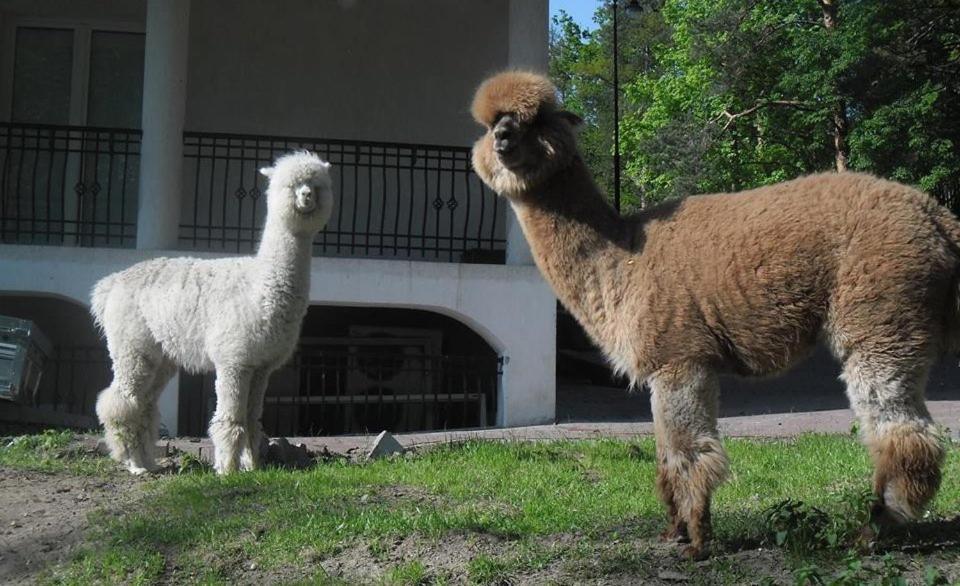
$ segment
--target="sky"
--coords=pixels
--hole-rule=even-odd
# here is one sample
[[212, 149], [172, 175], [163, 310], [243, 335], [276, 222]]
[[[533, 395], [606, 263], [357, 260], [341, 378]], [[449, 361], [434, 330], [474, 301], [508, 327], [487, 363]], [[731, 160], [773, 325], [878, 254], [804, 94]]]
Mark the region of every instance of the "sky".
[[594, 13], [601, 3], [601, 0], [549, 0], [549, 7], [551, 18], [561, 10], [566, 12], [582, 27], [591, 30], [597, 28], [592, 19]]

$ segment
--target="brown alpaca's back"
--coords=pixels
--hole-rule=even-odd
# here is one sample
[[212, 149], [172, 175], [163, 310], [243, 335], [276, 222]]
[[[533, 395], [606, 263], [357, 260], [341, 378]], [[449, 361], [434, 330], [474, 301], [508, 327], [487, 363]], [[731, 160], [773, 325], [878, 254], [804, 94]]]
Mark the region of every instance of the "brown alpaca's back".
[[[842, 360], [847, 351], [845, 340], [871, 335], [897, 343], [898, 352], [926, 352], [929, 338], [942, 339], [958, 261], [943, 233], [941, 210], [929, 197], [911, 188], [867, 175], [827, 173], [736, 194], [715, 194], [689, 197], [663, 218], [646, 222], [650, 213], [639, 215], [632, 262], [619, 268], [636, 279], [624, 278], [625, 313], [644, 316], [626, 327], [639, 326], [634, 333], [620, 332], [634, 339], [638, 371], [646, 373], [675, 360], [708, 357], [716, 366], [744, 374], [771, 374], [789, 366], [811, 349], [822, 329]], [[948, 219], [954, 231], [960, 232], [954, 219]]]

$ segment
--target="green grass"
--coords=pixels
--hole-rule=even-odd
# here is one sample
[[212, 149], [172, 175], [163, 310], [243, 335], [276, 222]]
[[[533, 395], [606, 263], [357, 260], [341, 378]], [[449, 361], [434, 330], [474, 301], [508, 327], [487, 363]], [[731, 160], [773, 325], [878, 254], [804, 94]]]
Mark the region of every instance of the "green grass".
[[[175, 582], [227, 583], [252, 562], [262, 569], [293, 568], [308, 578], [308, 583], [334, 583], [317, 563], [359, 546], [367, 547], [372, 558], [386, 561], [393, 543], [412, 535], [435, 541], [481, 537], [511, 544], [502, 551], [476, 555], [465, 563], [464, 574], [472, 583], [489, 584], [561, 563], [569, 575], [588, 579], [610, 574], [655, 575], [655, 554], [636, 544], [657, 535], [663, 522], [663, 511], [653, 492], [654, 446], [652, 439], [602, 440], [538, 443], [472, 442], [439, 448], [413, 457], [356, 464], [334, 460], [307, 471], [265, 470], [219, 478], [206, 470], [155, 479], [146, 485], [144, 499], [126, 514], [97, 517], [94, 543], [72, 561], [47, 575], [48, 582], [71, 584], [127, 582], [150, 583], [162, 577]], [[726, 440], [733, 467], [731, 479], [717, 491], [713, 503], [715, 533], [721, 549], [737, 549], [743, 544], [771, 544], [770, 510], [788, 498], [823, 511], [837, 536], [836, 550], [808, 557], [807, 562], [842, 564], [845, 541], [860, 522], [871, 472], [865, 450], [849, 436], [806, 435], [790, 441]], [[960, 449], [950, 448], [942, 488], [932, 507], [932, 515], [955, 515], [960, 509]], [[427, 569], [426, 559], [388, 563], [384, 584], [440, 584], [450, 576]], [[736, 582], [745, 573], [732, 562], [717, 561], [710, 566], [720, 582]], [[9, 447], [0, 449], [0, 464], [13, 466], [29, 458]], [[558, 535], [573, 536], [558, 545], [549, 541]]]
[[46, 472], [65, 472], [81, 475], [95, 475], [104, 474], [114, 469], [109, 461], [95, 454], [85, 453], [80, 447], [72, 445], [75, 434], [69, 431], [46, 430], [42, 434], [18, 436], [0, 439], [0, 467]]

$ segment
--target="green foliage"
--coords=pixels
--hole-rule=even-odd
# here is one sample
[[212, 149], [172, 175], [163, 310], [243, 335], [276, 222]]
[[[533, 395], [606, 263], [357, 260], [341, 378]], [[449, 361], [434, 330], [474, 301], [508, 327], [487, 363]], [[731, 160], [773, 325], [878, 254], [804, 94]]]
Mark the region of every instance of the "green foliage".
[[796, 554], [804, 554], [816, 549], [833, 548], [852, 543], [859, 531], [868, 521], [868, 512], [873, 501], [873, 496], [864, 490], [860, 492], [849, 492], [838, 495], [839, 504], [847, 510], [842, 514], [830, 515], [820, 508], [792, 499], [787, 499], [774, 504], [764, 512], [764, 524], [771, 541], [778, 547], [783, 547]]
[[396, 566], [390, 570], [384, 583], [393, 586], [421, 586], [429, 584], [432, 582], [425, 566], [419, 560], [416, 560]]
[[[599, 28], [587, 32], [563, 12], [552, 19], [550, 43], [550, 75], [557, 86], [566, 108], [581, 115], [586, 122], [579, 137], [582, 154], [598, 185], [612, 197], [613, 187], [613, 129], [614, 123], [613, 100], [613, 54], [611, 4], [606, 0], [597, 10], [594, 18]], [[621, 102], [621, 120], [637, 109], [624, 90], [630, 81], [654, 66], [653, 44], [659, 41], [668, 32], [658, 11], [648, 10], [630, 19], [623, 12], [619, 20], [618, 61], [620, 76]], [[628, 207], [638, 207], [639, 198], [634, 185], [622, 180], [623, 198]], [[621, 145], [621, 149], [626, 161], [627, 154]]]
[[[960, 190], [960, 0], [920, 0], [908, 3], [865, 0], [837, 0], [836, 27], [828, 28], [817, 0], [784, 0], [776, 2], [744, 2], [740, 0], [664, 0], [637, 23], [625, 18], [621, 73], [624, 102], [621, 119], [626, 200], [635, 207], [693, 193], [745, 189], [835, 167], [835, 113], [842, 112], [846, 127], [844, 135], [850, 167], [907, 182], [945, 198]], [[602, 187], [609, 187], [612, 93], [608, 80], [611, 70], [609, 4], [598, 10], [599, 30], [586, 34], [565, 16], [555, 19], [551, 47], [551, 72], [568, 104], [593, 125], [583, 135], [582, 148]]]
[[74, 433], [68, 430], [46, 430], [39, 434], [17, 436], [0, 440], [0, 465], [17, 469], [50, 472], [68, 471], [77, 474], [98, 474], [114, 468], [110, 461], [91, 450], [85, 450], [73, 443]]
[[505, 561], [485, 555], [480, 555], [470, 560], [467, 569], [469, 581], [473, 584], [498, 584], [507, 583], [510, 577], [510, 565]]
[[[830, 577], [826, 571], [815, 564], [805, 564], [796, 569], [793, 574], [795, 585], [800, 586], [810, 585], [835, 586], [859, 586], [863, 584], [875, 584], [879, 586], [907, 586], [907, 581], [903, 576], [904, 566], [888, 553], [879, 558], [879, 564], [868, 564], [863, 557], [855, 552], [851, 551], [845, 555], [843, 568], [834, 576]], [[934, 570], [933, 576], [940, 576], [939, 572]], [[924, 576], [932, 575], [929, 571]]]

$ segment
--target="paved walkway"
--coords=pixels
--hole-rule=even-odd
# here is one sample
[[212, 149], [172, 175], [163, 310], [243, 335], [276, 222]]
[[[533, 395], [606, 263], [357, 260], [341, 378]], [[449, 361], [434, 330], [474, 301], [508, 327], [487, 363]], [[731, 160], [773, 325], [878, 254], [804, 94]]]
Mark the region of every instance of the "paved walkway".
[[[536, 440], [581, 439], [604, 437], [626, 438], [654, 433], [651, 421], [609, 423], [601, 422], [574, 422], [513, 428], [503, 428], [396, 434], [396, 438], [406, 449], [474, 439], [503, 440]], [[806, 432], [849, 433], [854, 419], [853, 413], [848, 409], [727, 417], [719, 419], [720, 434], [729, 437], [790, 437]], [[303, 443], [310, 451], [324, 451], [341, 454], [355, 454], [366, 452], [375, 436], [370, 434], [346, 436], [288, 438], [291, 444]], [[926, 401], [934, 420], [949, 428], [954, 439], [960, 439], [960, 401]], [[207, 438], [196, 440], [178, 438], [170, 441], [170, 446], [209, 460], [212, 454], [212, 445]]]

